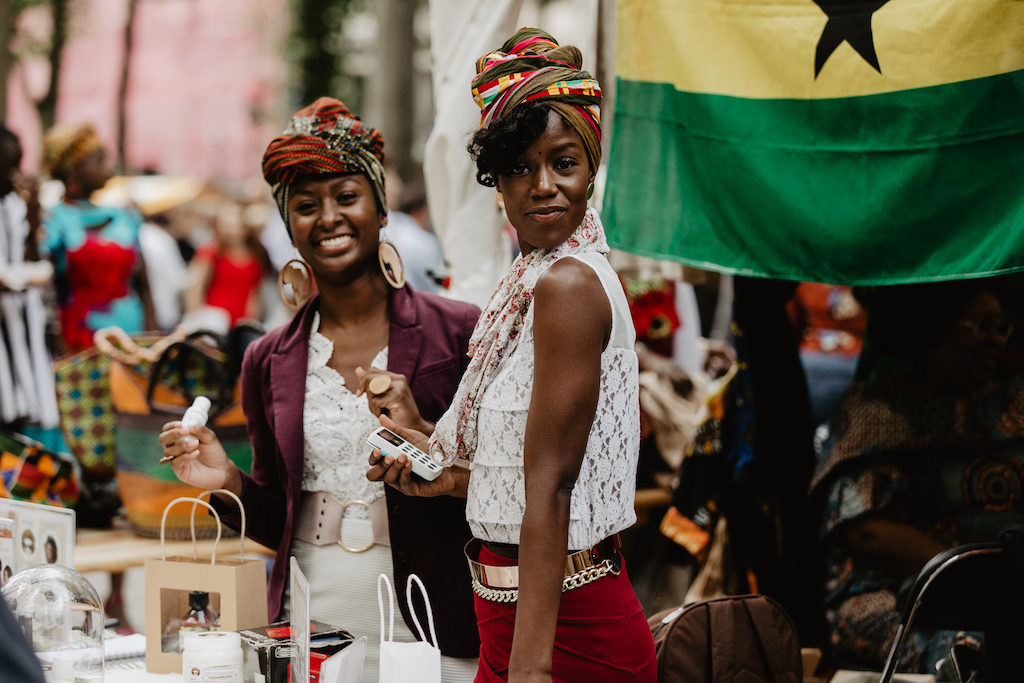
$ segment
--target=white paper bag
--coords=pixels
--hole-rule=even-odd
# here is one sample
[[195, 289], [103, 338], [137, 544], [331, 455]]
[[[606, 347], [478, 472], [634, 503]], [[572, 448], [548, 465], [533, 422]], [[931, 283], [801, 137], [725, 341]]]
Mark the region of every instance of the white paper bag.
[[363, 636], [347, 647], [329, 658], [321, 664], [320, 679], [321, 683], [360, 683], [362, 675], [365, 654], [367, 646], [367, 637]]
[[[438, 647], [430, 602], [424, 587], [417, 575], [410, 575], [407, 584], [407, 599], [413, 619], [421, 640], [413, 643], [393, 642], [394, 616], [394, 598], [390, 581], [384, 573], [378, 577], [378, 599], [381, 621], [380, 670], [379, 683], [440, 683], [440, 651]], [[426, 641], [426, 636], [413, 608], [411, 596], [413, 581], [418, 585], [426, 606], [429, 628], [433, 645]], [[389, 596], [390, 632], [386, 640], [384, 609], [381, 588], [381, 579], [387, 587]]]

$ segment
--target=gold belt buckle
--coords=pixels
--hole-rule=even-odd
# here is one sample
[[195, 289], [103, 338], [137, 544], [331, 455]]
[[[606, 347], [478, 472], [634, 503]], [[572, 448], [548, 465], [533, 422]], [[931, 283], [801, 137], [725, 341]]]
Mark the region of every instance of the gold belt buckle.
[[341, 517], [339, 531], [339, 536], [338, 545], [347, 551], [356, 554], [366, 552], [372, 548], [377, 544], [373, 540], [365, 547], [358, 549], [351, 548], [344, 544], [342, 537], [344, 522], [344, 513], [348, 506], [353, 505], [359, 505], [363, 506], [369, 510], [370, 505], [364, 501], [360, 500], [350, 500], [342, 505]]

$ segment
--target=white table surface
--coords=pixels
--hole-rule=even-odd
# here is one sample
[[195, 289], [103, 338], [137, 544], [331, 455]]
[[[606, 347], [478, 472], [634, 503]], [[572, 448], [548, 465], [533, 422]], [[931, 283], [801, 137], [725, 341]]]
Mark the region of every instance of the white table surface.
[[182, 674], [155, 674], [146, 672], [144, 669], [117, 669], [105, 671], [105, 683], [172, 683], [181, 683], [182, 679]]

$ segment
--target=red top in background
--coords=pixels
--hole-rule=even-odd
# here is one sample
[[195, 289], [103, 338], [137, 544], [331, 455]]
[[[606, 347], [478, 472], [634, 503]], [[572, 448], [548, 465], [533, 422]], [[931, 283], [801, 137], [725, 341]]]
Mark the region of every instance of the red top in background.
[[225, 309], [230, 317], [232, 326], [241, 318], [246, 317], [248, 301], [257, 291], [264, 274], [258, 259], [252, 255], [242, 258], [220, 253], [214, 243], [207, 243], [200, 247], [194, 256], [194, 260], [212, 262], [212, 273], [206, 296], [206, 305]]

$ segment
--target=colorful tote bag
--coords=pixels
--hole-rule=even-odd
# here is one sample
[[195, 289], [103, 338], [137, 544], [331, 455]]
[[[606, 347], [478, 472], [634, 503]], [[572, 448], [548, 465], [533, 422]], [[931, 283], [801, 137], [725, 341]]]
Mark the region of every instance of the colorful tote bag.
[[107, 378], [110, 361], [108, 356], [94, 348], [57, 360], [54, 365], [58, 406], [61, 418], [61, 429], [69, 448], [81, 465], [87, 478], [107, 480], [113, 477], [116, 461], [114, 432], [116, 421], [109, 395], [109, 384]]
[[[197, 394], [207, 396], [213, 404], [208, 425], [217, 435], [229, 458], [244, 471], [251, 471], [252, 453], [240, 400], [240, 386], [230, 359], [235, 356], [226, 340], [205, 333], [169, 346], [147, 375], [119, 362], [112, 363], [109, 375], [111, 394], [117, 417], [117, 476], [127, 518], [138, 535], [159, 537], [161, 517], [167, 504], [179, 497], [197, 495], [201, 490], [179, 482], [169, 464], [159, 464], [162, 452], [158, 437], [165, 423], [179, 419]], [[167, 538], [183, 539], [191, 537], [190, 516], [184, 511], [172, 511], [165, 522]], [[211, 517], [201, 516], [195, 519], [195, 533], [200, 537], [214, 537], [218, 531], [215, 522]]]
[[[95, 346], [84, 351], [63, 357], [54, 363], [56, 389], [61, 422], [61, 429], [70, 451], [82, 466], [84, 479], [107, 481], [114, 477], [116, 466], [116, 419], [111, 398], [108, 375], [111, 362], [109, 352]], [[129, 338], [135, 348], [152, 346], [163, 338], [154, 334]], [[140, 371], [146, 371], [149, 363], [132, 350], [124, 357], [131, 360]], [[100, 330], [97, 336], [106, 331]]]

